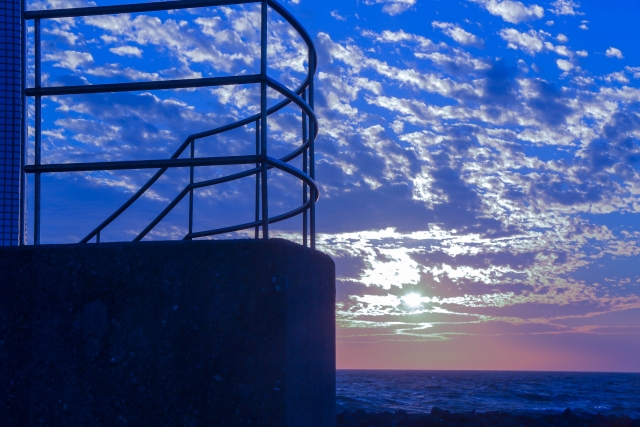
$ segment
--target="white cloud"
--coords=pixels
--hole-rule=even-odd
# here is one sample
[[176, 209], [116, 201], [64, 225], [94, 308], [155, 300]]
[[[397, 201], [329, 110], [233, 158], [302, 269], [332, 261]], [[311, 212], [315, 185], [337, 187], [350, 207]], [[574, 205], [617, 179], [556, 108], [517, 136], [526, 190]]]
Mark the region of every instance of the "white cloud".
[[425, 53], [415, 52], [414, 55], [418, 58], [431, 60], [431, 61], [442, 66], [454, 65], [461, 68], [465, 67], [474, 70], [486, 70], [492, 67], [491, 65], [478, 59], [472, 57], [467, 52], [458, 52], [454, 55], [447, 55], [439, 52]]
[[588, 52], [585, 50], [581, 50], [576, 52], [576, 55], [580, 57], [588, 57]]
[[100, 77], [112, 78], [121, 76], [127, 78], [128, 80], [135, 81], [148, 80], [146, 81], [160, 80], [160, 75], [157, 73], [150, 73], [137, 70], [128, 67], [124, 69], [119, 68], [118, 64], [108, 64], [105, 66], [98, 67], [87, 70], [87, 74]]
[[613, 47], [609, 47], [605, 53], [607, 57], [613, 58], [614, 57], [619, 59], [623, 59], [624, 57], [622, 53], [619, 49]]
[[550, 4], [555, 8], [548, 10], [557, 15], [584, 15], [584, 13], [575, 11], [574, 8], [579, 8], [580, 4], [575, 2], [571, 0], [558, 0]]
[[50, 29], [46, 28], [42, 30], [46, 34], [51, 34], [65, 40], [66, 43], [70, 45], [75, 45], [80, 37], [79, 35], [69, 31], [59, 28], [54, 28]]
[[540, 6], [536, 5], [532, 5], [528, 7], [519, 1], [505, 0], [501, 1], [497, 0], [470, 0], [484, 6], [487, 11], [495, 16], [499, 16], [505, 21], [516, 24], [523, 22], [542, 18], [544, 15], [544, 9]]
[[72, 51], [60, 51], [49, 54], [45, 54], [42, 58], [43, 61], [50, 62], [55, 62], [53, 67], [66, 68], [74, 71], [81, 67], [83, 67], [93, 62], [93, 58], [91, 54], [84, 52]]
[[362, 35], [373, 39], [378, 42], [387, 43], [399, 43], [404, 41], [418, 44], [422, 50], [433, 50], [436, 46], [431, 40], [421, 36], [406, 32], [402, 30], [395, 32], [386, 30], [381, 33], [377, 33], [370, 31], [363, 31]]
[[508, 42], [508, 48], [515, 49], [520, 49], [531, 55], [541, 52], [545, 48], [544, 43], [544, 33], [537, 32], [534, 30], [530, 30], [526, 33], [521, 33], [515, 29], [504, 29], [499, 32], [499, 34], [504, 40]]
[[484, 41], [473, 34], [466, 31], [462, 29], [462, 28], [455, 24], [444, 22], [435, 21], [431, 23], [433, 27], [441, 29], [444, 34], [450, 37], [457, 42], [463, 45], [472, 46], [480, 46], [484, 45]]
[[570, 49], [563, 45], [558, 46], [554, 46], [553, 44], [549, 42], [545, 42], [545, 47], [548, 51], [552, 51], [559, 55], [569, 57], [573, 56], [573, 52]]
[[631, 73], [633, 73], [633, 77], [637, 79], [640, 79], [640, 67], [634, 67], [626, 66], [625, 69], [626, 70]]
[[121, 47], [110, 48], [109, 50], [113, 53], [120, 56], [134, 56], [139, 58], [142, 56], [142, 52], [139, 48], [132, 46], [119, 46]]
[[595, 83], [595, 79], [588, 77], [577, 76], [573, 78], [573, 82], [581, 86], [587, 86], [591, 85]]
[[561, 59], [558, 59], [556, 62], [558, 67], [562, 70], [566, 72], [567, 72], [574, 68], [574, 66], [570, 61]]
[[604, 77], [604, 80], [610, 83], [612, 82], [616, 82], [624, 84], [629, 83], [629, 79], [625, 76], [624, 72], [614, 72], [609, 74]]
[[567, 43], [569, 40], [567, 36], [563, 34], [558, 34], [556, 38], [557, 41], [561, 43]]
[[[567, 57], [573, 57], [574, 53], [568, 47], [561, 45], [556, 46], [552, 43], [544, 40], [552, 34], [542, 31], [529, 30], [527, 33], [522, 33], [515, 29], [504, 29], [499, 32], [500, 37], [508, 42], [507, 47], [511, 49], [519, 49], [533, 56], [540, 52], [554, 52], [559, 55]], [[566, 36], [559, 34], [558, 39], [569, 41]]]
[[590, 22], [586, 20], [582, 20], [581, 25], [578, 27], [583, 30], [587, 30], [589, 29], [587, 25]]
[[335, 19], [341, 21], [345, 21], [347, 20], [346, 17], [341, 16], [337, 10], [334, 10], [330, 12], [330, 15]]
[[392, 16], [400, 14], [408, 10], [416, 4], [417, 0], [365, 0], [365, 4], [369, 5], [378, 4], [384, 4], [382, 11]]
[[553, 20], [549, 20], [548, 22], [547, 20], [545, 24], [548, 26], [552, 26], [554, 25], [554, 21]]

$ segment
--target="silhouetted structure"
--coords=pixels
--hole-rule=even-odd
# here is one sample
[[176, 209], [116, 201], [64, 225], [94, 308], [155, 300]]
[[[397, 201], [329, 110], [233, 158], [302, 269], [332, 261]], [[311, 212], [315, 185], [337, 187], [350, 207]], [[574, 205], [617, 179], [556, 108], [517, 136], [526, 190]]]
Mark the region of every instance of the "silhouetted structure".
[[[35, 105], [34, 144], [35, 162], [31, 165], [24, 165], [23, 173], [34, 174], [34, 207], [33, 230], [35, 244], [40, 244], [41, 216], [41, 174], [56, 172], [80, 172], [135, 169], [159, 169], [157, 173], [125, 203], [84, 238], [80, 242], [100, 241], [100, 233], [148, 190], [170, 167], [190, 167], [190, 182], [166, 208], [135, 237], [134, 241], [142, 240], [184, 197], [189, 196], [189, 220], [188, 233], [183, 237], [187, 240], [253, 228], [257, 239], [262, 228], [262, 238], [269, 238], [269, 225], [303, 214], [303, 244], [315, 248], [315, 203], [319, 196], [318, 188], [314, 180], [314, 141], [318, 131], [317, 119], [313, 110], [314, 100], [314, 76], [316, 69], [316, 52], [310, 36], [297, 20], [275, 0], [248, 1], [244, 0], [185, 0], [99, 7], [29, 11], [23, 13], [25, 29], [28, 22], [33, 21], [34, 37], [35, 86], [24, 89], [25, 96], [34, 98]], [[259, 74], [222, 77], [92, 85], [41, 87], [41, 21], [47, 19], [78, 17], [171, 10], [248, 3], [261, 3], [261, 53]], [[70, 95], [236, 85], [259, 84], [261, 90], [260, 113], [228, 125], [189, 136], [168, 160], [155, 160], [82, 163], [42, 164], [41, 123], [41, 112], [42, 97], [58, 95]], [[256, 176], [255, 197], [255, 221], [211, 230], [193, 231], [193, 190], [236, 180], [254, 175]], [[294, 28], [306, 43], [308, 50], [308, 76], [299, 87], [293, 91], [267, 75], [267, 5], [274, 10]], [[267, 146], [267, 118], [292, 102], [302, 110], [302, 143], [295, 151], [279, 159], [268, 156]], [[253, 155], [198, 158], [194, 156], [196, 142], [200, 139], [232, 130], [255, 123], [256, 135], [256, 149]], [[276, 168], [303, 181], [302, 204], [294, 210], [269, 218], [267, 170]], [[248, 170], [219, 178], [198, 182], [194, 182], [194, 167], [213, 165], [256, 165]], [[281, 94], [287, 99], [267, 109], [267, 90], [268, 86]], [[299, 170], [286, 162], [302, 156], [303, 169]], [[178, 157], [190, 148], [190, 158], [184, 160]], [[26, 196], [23, 191], [22, 206]]]
[[[269, 239], [269, 225], [302, 214], [304, 244], [315, 248], [315, 204], [319, 191], [314, 179], [314, 142], [318, 125], [313, 109], [313, 77], [317, 64], [312, 40], [299, 23], [275, 0], [187, 0], [114, 6], [24, 12], [13, 27], [33, 21], [35, 86], [27, 88], [22, 74], [23, 96], [35, 99], [34, 164], [26, 164], [26, 132], [11, 135], [12, 165], [20, 158], [21, 169], [11, 169], [21, 180], [12, 179], [12, 192], [20, 185], [20, 204], [12, 201], [10, 214], [22, 214], [12, 236], [22, 246], [0, 249], [0, 424], [9, 427], [40, 426], [240, 426], [335, 427], [335, 268], [331, 259], [318, 251], [280, 239]], [[98, 85], [41, 87], [41, 21], [47, 19], [155, 11], [249, 3], [261, 3], [261, 73], [252, 75]], [[189, 136], [170, 159], [114, 162], [42, 164], [41, 124], [42, 96], [248, 84], [261, 85], [260, 113], [226, 126]], [[100, 232], [144, 194], [167, 170], [174, 167], [190, 167], [190, 184], [131, 242], [78, 245], [40, 245], [42, 173], [137, 169], [159, 169], [127, 202], [80, 241], [100, 243]], [[251, 176], [255, 176], [255, 221], [221, 229], [193, 231], [193, 190]], [[267, 6], [279, 14], [301, 35], [308, 47], [308, 74], [303, 83], [293, 91], [267, 76]], [[295, 151], [279, 159], [267, 155], [267, 118], [292, 102], [301, 108], [302, 143]], [[194, 146], [199, 139], [249, 125], [256, 125], [256, 152], [252, 155], [196, 158]], [[302, 205], [284, 214], [269, 218], [267, 171], [273, 167], [302, 180]], [[183, 241], [138, 242], [185, 197], [189, 196], [189, 229]], [[193, 179], [196, 166], [251, 165], [248, 170], [199, 183]], [[26, 245], [26, 174], [34, 174], [33, 245]], [[189, 241], [201, 237], [254, 228], [256, 239]], [[13, 101], [14, 127], [26, 122], [26, 102], [20, 103], [19, 91]], [[267, 109], [267, 87], [280, 92], [286, 100]], [[23, 39], [21, 59], [16, 51], [24, 72], [27, 42]], [[301, 156], [302, 171], [286, 163]], [[178, 158], [190, 148], [190, 158]]]
[[333, 261], [322, 253], [282, 239], [230, 240], [103, 243], [99, 245], [30, 245], [0, 249], [0, 423], [3, 427], [68, 426], [194, 426], [335, 427], [335, 275]]
[[0, 58], [0, 246], [18, 246], [20, 213], [19, 201], [20, 187], [21, 119], [21, 81], [22, 77], [21, 52], [21, 0], [2, 0], [0, 7], [0, 37], [1, 41]]

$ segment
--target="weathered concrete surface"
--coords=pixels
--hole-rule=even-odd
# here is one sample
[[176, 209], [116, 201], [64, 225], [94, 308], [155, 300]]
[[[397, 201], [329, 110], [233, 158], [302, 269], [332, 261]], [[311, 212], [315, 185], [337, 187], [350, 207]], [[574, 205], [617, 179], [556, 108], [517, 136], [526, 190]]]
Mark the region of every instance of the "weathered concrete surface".
[[0, 249], [0, 426], [90, 427], [95, 426], [335, 426], [335, 277], [333, 261], [326, 255], [281, 239], [266, 240], [117, 243], [77, 245], [50, 245]]

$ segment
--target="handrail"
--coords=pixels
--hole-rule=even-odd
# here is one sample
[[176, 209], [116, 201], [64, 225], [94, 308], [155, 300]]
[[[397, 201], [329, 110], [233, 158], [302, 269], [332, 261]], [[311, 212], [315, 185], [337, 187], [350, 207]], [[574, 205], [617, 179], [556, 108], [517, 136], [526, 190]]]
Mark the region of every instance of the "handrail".
[[[319, 196], [319, 189], [313, 178], [313, 142], [318, 133], [318, 121], [313, 108], [313, 79], [317, 66], [317, 56], [314, 44], [308, 33], [296, 19], [276, 0], [171, 0], [173, 1], [110, 6], [30, 11], [23, 12], [23, 20], [35, 20], [36, 36], [40, 31], [40, 19], [45, 19], [131, 13], [255, 3], [261, 3], [263, 8], [268, 5], [292, 26], [303, 39], [308, 49], [308, 71], [304, 80], [294, 91], [266, 75], [264, 65], [261, 74], [204, 78], [73, 86], [60, 86], [25, 88], [24, 95], [34, 97], [38, 106], [42, 96], [186, 88], [259, 83], [265, 87], [271, 87], [286, 98], [268, 110], [263, 102], [262, 112], [220, 127], [190, 135], [183, 142], [169, 159], [131, 161], [49, 164], [28, 165], [23, 168], [23, 173], [47, 173], [158, 168], [157, 172], [119, 208], [85, 237], [80, 243], [86, 243], [95, 237], [100, 242], [100, 232], [116, 219], [148, 190], [171, 167], [191, 167], [191, 181], [134, 240], [140, 240], [156, 226], [187, 194], [191, 194], [189, 232], [184, 239], [189, 239], [256, 227], [256, 239], [259, 226], [264, 225], [265, 232], [268, 224], [281, 221], [307, 211], [311, 211], [311, 246], [315, 247], [315, 204]], [[303, 205], [274, 217], [258, 219], [258, 209], [256, 205], [256, 221], [220, 229], [198, 232], [191, 232], [191, 222], [193, 203], [193, 190], [255, 175], [258, 192], [260, 179], [266, 180], [266, 171], [276, 168], [301, 180], [304, 184]], [[237, 156], [194, 158], [194, 142], [200, 139], [229, 131], [253, 123], [259, 131], [260, 122], [292, 103], [296, 104], [302, 111], [303, 129], [307, 129], [305, 120], [309, 120], [310, 135], [303, 137], [303, 143], [297, 149], [279, 159], [268, 157], [265, 153], [247, 156]], [[198, 166], [255, 164], [254, 168], [222, 177], [193, 183], [193, 168]], [[302, 155], [304, 159], [302, 171], [286, 163]], [[177, 158], [191, 145], [191, 158]], [[306, 156], [310, 156], [311, 176], [307, 172]], [[307, 226], [305, 212], [303, 230], [305, 243]], [[266, 38], [262, 35], [262, 51], [264, 56]], [[263, 187], [263, 203], [266, 203], [266, 187]], [[36, 63], [39, 59], [40, 49], [36, 48]], [[308, 90], [311, 102], [307, 102], [305, 94]], [[263, 32], [266, 17], [263, 10]], [[258, 134], [255, 143], [259, 144], [260, 138]], [[307, 190], [311, 195], [310, 199], [306, 196]], [[256, 192], [256, 203], [260, 200]]]
[[173, 168], [193, 166], [205, 166], [238, 165], [260, 162], [264, 160], [259, 156], [252, 155], [248, 156], [209, 157], [189, 159], [170, 159], [130, 161], [99, 162], [81, 163], [45, 164], [24, 166], [25, 173], [50, 173], [73, 172], [82, 172], [116, 170], [152, 169], [161, 168]]
[[123, 83], [98, 84], [70, 86], [54, 86], [35, 88], [29, 88], [25, 90], [25, 96], [43, 96], [68, 95], [123, 92], [153, 90], [174, 89], [204, 87], [210, 87], [230, 85], [259, 83], [262, 80], [259, 74], [251, 75], [229, 76], [206, 78], [163, 80], [143, 82]]
[[24, 11], [23, 18], [29, 20], [36, 19], [46, 19], [76, 17], [108, 15], [126, 13], [138, 13], [204, 7], [222, 6], [255, 3], [259, 3], [261, 0], [177, 0], [179, 1], [156, 2], [103, 6], [74, 8], [36, 10]]

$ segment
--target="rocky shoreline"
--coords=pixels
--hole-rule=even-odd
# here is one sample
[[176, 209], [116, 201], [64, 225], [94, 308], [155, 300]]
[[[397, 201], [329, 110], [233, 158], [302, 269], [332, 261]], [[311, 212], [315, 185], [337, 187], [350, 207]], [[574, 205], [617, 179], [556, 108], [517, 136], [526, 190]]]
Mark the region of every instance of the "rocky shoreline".
[[640, 419], [633, 419], [625, 415], [609, 415], [575, 412], [568, 409], [561, 413], [553, 414], [517, 414], [501, 411], [454, 413], [434, 407], [429, 414], [412, 414], [405, 411], [387, 412], [369, 412], [362, 410], [351, 412], [342, 412], [337, 415], [337, 427], [430, 427], [434, 426], [469, 427], [612, 427], [640, 427]]

